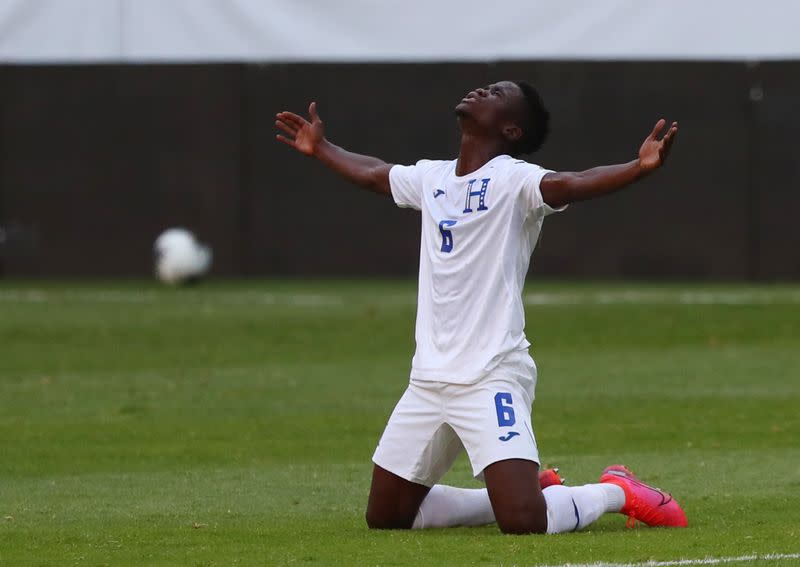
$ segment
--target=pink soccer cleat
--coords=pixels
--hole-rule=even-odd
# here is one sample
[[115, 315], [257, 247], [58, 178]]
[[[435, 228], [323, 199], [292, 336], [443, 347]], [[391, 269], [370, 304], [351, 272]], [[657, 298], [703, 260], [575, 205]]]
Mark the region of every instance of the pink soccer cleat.
[[622, 465], [612, 465], [605, 469], [600, 479], [600, 483], [610, 483], [621, 487], [625, 494], [625, 504], [619, 512], [628, 516], [628, 527], [632, 527], [637, 520], [651, 526], [678, 527], [684, 527], [688, 526], [685, 514], [675, 499], [668, 493], [643, 483], [628, 469]]
[[540, 486], [542, 490], [550, 486], [557, 485], [561, 485], [565, 483], [564, 478], [560, 477], [558, 468], [549, 468], [539, 472], [539, 478]]

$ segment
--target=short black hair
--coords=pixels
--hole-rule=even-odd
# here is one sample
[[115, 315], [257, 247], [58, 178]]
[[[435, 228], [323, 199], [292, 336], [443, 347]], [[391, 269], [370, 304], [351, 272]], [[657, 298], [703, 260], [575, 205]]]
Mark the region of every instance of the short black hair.
[[519, 87], [523, 94], [527, 108], [527, 112], [520, 125], [523, 132], [521, 138], [517, 141], [513, 150], [516, 155], [533, 153], [540, 149], [549, 134], [549, 124], [550, 116], [538, 91], [531, 85], [525, 81], [512, 81]]

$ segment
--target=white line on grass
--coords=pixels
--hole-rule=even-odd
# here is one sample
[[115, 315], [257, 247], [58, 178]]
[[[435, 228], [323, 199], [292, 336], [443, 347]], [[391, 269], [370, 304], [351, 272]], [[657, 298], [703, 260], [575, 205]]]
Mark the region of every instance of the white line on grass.
[[249, 292], [225, 292], [200, 295], [182, 294], [180, 290], [165, 292], [165, 295], [159, 296], [157, 292], [104, 290], [84, 291], [66, 291], [48, 292], [37, 290], [2, 290], [0, 294], [0, 302], [19, 303], [142, 303], [155, 303], [160, 297], [186, 299], [194, 298], [206, 304], [215, 303], [242, 305], [285, 305], [307, 307], [330, 306], [338, 306], [345, 303], [343, 298], [333, 294], [287, 293]]
[[13, 290], [0, 292], [0, 301], [34, 303], [41, 303], [50, 301], [48, 295], [40, 291], [33, 290], [29, 291]]
[[[331, 293], [295, 293], [288, 291], [273, 292], [252, 290], [232, 291], [216, 291], [212, 288], [197, 295], [193, 290], [173, 290], [160, 293], [153, 290], [115, 290], [111, 289], [51, 291], [12, 288], [0, 290], [0, 302], [21, 303], [64, 303], [77, 302], [100, 303], [154, 303], [163, 298], [183, 298], [196, 300], [208, 304], [282, 305], [286, 306], [315, 307], [358, 305], [373, 303], [383, 305], [415, 305], [417, 298], [414, 292], [385, 294], [368, 292], [354, 296]], [[769, 289], [752, 289], [708, 291], [696, 290], [633, 290], [542, 292], [532, 292], [524, 295], [524, 304], [532, 306], [605, 305], [629, 304], [640, 305], [745, 305], [800, 304], [800, 289], [785, 288]]]
[[703, 565], [715, 565], [737, 563], [746, 563], [756, 561], [778, 561], [794, 559], [800, 559], [800, 553], [781, 554], [775, 553], [774, 554], [752, 555], [748, 555], [733, 557], [704, 558], [700, 559], [688, 559], [657, 561], [653, 560], [644, 562], [628, 563], [594, 562], [596, 563], [569, 563], [557, 565], [552, 565], [547, 567], [673, 567]]
[[722, 305], [754, 305], [778, 303], [800, 303], [800, 291], [796, 290], [763, 290], [724, 291], [645, 291], [629, 290], [598, 292], [573, 293], [547, 292], [529, 293], [524, 295], [524, 302], [529, 305], [582, 305], [645, 304]]
[[12, 290], [0, 290], [0, 301], [15, 303], [62, 303], [73, 302], [112, 303], [146, 303], [151, 302], [157, 297], [153, 293], [133, 291], [100, 290], [81, 292], [49, 292], [38, 290]]

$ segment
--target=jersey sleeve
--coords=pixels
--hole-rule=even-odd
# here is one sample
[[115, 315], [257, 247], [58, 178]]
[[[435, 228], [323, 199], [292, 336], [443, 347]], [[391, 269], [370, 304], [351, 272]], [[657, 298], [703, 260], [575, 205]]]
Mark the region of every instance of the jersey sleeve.
[[519, 162], [515, 165], [514, 174], [516, 177], [515, 181], [521, 185], [521, 194], [520, 192], [521, 204], [527, 217], [531, 215], [542, 217], [546, 216], [555, 212], [560, 212], [566, 209], [567, 205], [557, 208], [553, 208], [545, 202], [541, 194], [540, 186], [542, 179], [549, 173], [554, 172], [536, 165], [523, 162]]
[[397, 206], [405, 208], [421, 209], [422, 203], [423, 177], [425, 172], [431, 162], [428, 160], [420, 160], [414, 165], [407, 166], [399, 165], [394, 165], [390, 170], [389, 175], [390, 187], [392, 196]]

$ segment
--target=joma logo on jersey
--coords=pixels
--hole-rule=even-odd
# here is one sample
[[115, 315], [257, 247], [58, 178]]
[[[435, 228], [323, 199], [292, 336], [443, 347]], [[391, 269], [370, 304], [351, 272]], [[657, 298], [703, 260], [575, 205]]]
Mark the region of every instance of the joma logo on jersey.
[[477, 211], [489, 210], [485, 203], [485, 199], [490, 178], [481, 179], [481, 185], [479, 189], [475, 190], [472, 188], [478, 179], [472, 179], [468, 181], [466, 198], [463, 213], [472, 213], [471, 202], [472, 197], [478, 197], [478, 204]]

